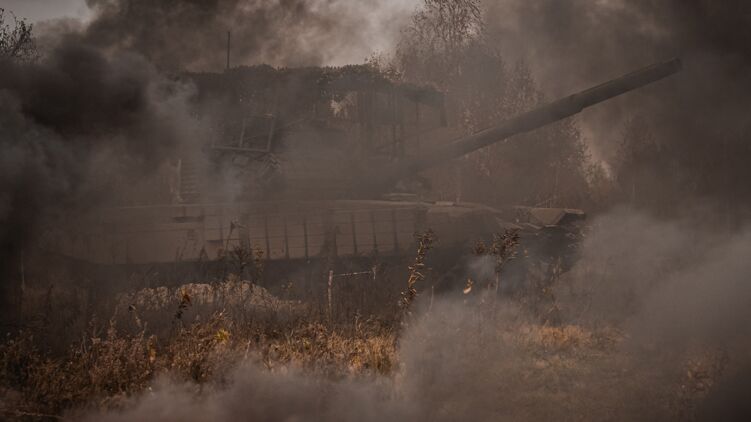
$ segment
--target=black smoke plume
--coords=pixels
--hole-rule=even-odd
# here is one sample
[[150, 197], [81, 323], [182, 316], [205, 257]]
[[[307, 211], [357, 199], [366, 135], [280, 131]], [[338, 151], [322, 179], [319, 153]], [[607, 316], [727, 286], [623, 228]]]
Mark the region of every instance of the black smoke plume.
[[174, 150], [180, 138], [181, 127], [185, 122], [179, 111], [186, 88], [161, 76], [151, 64], [138, 55], [123, 53], [107, 55], [70, 34], [42, 60], [29, 63], [8, 60], [0, 63], [0, 166], [0, 234], [3, 274], [6, 278], [19, 268], [21, 252], [43, 229], [44, 224], [58, 224], [65, 218], [117, 195], [111, 188], [110, 182], [117, 176], [117, 170], [127, 162], [130, 166], [129, 174], [149, 173]]

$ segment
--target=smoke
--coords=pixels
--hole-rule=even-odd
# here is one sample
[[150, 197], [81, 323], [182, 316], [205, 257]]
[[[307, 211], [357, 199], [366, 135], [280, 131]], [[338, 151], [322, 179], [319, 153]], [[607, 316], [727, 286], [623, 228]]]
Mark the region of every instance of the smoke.
[[[225, 383], [199, 391], [191, 384], [165, 380], [118, 413], [90, 416], [97, 420], [188, 420], [281, 419], [353, 420], [559, 419], [563, 408], [574, 419], [655, 419], [666, 412], [660, 401], [680, 383], [679, 373], [687, 350], [719, 348], [729, 353], [738, 367], [746, 364], [750, 291], [746, 280], [751, 234], [746, 228], [724, 236], [699, 223], [715, 217], [710, 213], [668, 222], [623, 210], [597, 218], [583, 246], [582, 259], [557, 293], [565, 315], [585, 328], [607, 322], [622, 328], [626, 340], [604, 353], [587, 354], [580, 348], [550, 346], [545, 328], [534, 323], [534, 315], [504, 300], [489, 314], [462, 300], [439, 301], [409, 326], [400, 342], [401, 369], [394, 379], [330, 379], [283, 368], [271, 373], [247, 362]], [[232, 64], [316, 65], [352, 61], [399, 21], [401, 6], [391, 3], [377, 9], [380, 17], [373, 20], [365, 3], [284, 1], [271, 3], [226, 1], [89, 1], [96, 14], [89, 25], [57, 38], [48, 55], [37, 64], [0, 63], [0, 236], [4, 266], [9, 264], [40, 222], [108, 197], [109, 182], [122, 168], [121, 160], [152, 171], [196, 134], [187, 102], [193, 90], [164, 76], [163, 70], [202, 70], [223, 68], [226, 29], [233, 32]], [[687, 62], [685, 74], [584, 116], [583, 123], [603, 157], [613, 160], [618, 150], [618, 131], [637, 102], [662, 148], [674, 155], [677, 178], [665, 180], [665, 192], [713, 195], [725, 199], [742, 190], [748, 175], [743, 158], [749, 74], [748, 15], [742, 2], [555, 1], [539, 0], [488, 5], [487, 28], [505, 52], [527, 61], [543, 89], [552, 96], [669, 56], [679, 55]], [[730, 155], [739, 161], [722, 160], [723, 176], [706, 163]], [[596, 341], [572, 327], [566, 332], [579, 341]], [[734, 197], [741, 204], [751, 198], [747, 194]], [[724, 150], [711, 143], [724, 138]], [[695, 168], [698, 178], [686, 176]]]
[[117, 421], [137, 420], [150, 421], [200, 421], [204, 420], [227, 421], [240, 419], [253, 420], [326, 420], [337, 421], [354, 420], [377, 421], [387, 417], [401, 421], [410, 413], [405, 409], [400, 409], [398, 405], [382, 399], [387, 392], [376, 383], [349, 381], [337, 382], [306, 376], [293, 369], [273, 373], [254, 366], [244, 366], [235, 372], [230, 388], [215, 391], [199, 396], [192, 386], [171, 383], [165, 380], [155, 386], [154, 391], [141, 399], [135, 408], [124, 413], [92, 418], [92, 420]]
[[584, 312], [577, 317], [583, 320], [609, 321], [616, 324], [626, 323], [631, 336], [641, 342], [656, 342], [665, 347], [686, 348], [689, 344], [713, 347], [733, 348], [749, 338], [745, 320], [749, 315], [750, 305], [747, 278], [749, 263], [743, 258], [751, 249], [751, 230], [747, 227], [730, 234], [713, 230], [706, 222], [713, 215], [705, 210], [686, 211], [679, 219], [663, 220], [624, 209], [618, 209], [595, 219], [581, 248], [581, 259], [567, 276], [566, 288], [561, 287], [561, 295], [569, 287], [578, 293], [574, 300], [587, 299], [586, 307], [574, 302], [569, 306]]
[[[147, 393], [130, 401], [121, 412], [89, 415], [90, 420], [118, 421], [122, 420], [171, 421], [258, 419], [269, 420], [551, 420], [652, 420], [690, 416], [698, 404], [698, 415], [708, 417], [745, 410], [739, 387], [747, 384], [738, 378], [747, 366], [749, 301], [747, 253], [751, 248], [751, 231], [727, 238], [693, 225], [689, 214], [682, 222], [668, 222], [621, 209], [597, 220], [584, 245], [581, 263], [555, 288], [565, 319], [557, 328], [540, 325], [524, 306], [502, 299], [495, 303], [444, 297], [429, 306], [424, 303], [399, 339], [399, 368], [393, 377], [347, 377], [336, 379], [288, 367], [278, 367], [270, 371], [251, 361], [243, 362], [224, 383], [200, 389], [192, 384], [163, 378]], [[694, 392], [692, 373], [708, 367], [715, 368]], [[615, 329], [616, 335], [596, 328], [604, 325]], [[676, 415], [676, 408], [688, 409], [689, 414]], [[565, 291], [575, 291], [574, 297], [566, 297]]]
[[122, 192], [112, 190], [118, 178], [132, 178], [132, 184], [155, 173], [161, 162], [188, 140], [195, 129], [188, 115], [186, 98], [191, 95], [191, 87], [165, 79], [148, 61], [137, 55], [125, 53], [106, 55], [73, 35], [65, 37], [53, 51], [38, 62], [24, 63], [5, 61], [0, 64], [3, 77], [0, 84], [0, 213], [3, 272], [17, 266], [15, 259], [28, 242], [40, 232], [43, 224], [69, 217], [88, 208], [117, 198]]
[[639, 313], [631, 323], [640, 329], [635, 333], [674, 347], [681, 347], [693, 343], [725, 348], [747, 347], [750, 332], [746, 322], [751, 311], [751, 288], [747, 279], [750, 270], [749, 263], [745, 258], [751, 249], [751, 233], [747, 230], [722, 239], [722, 243], [709, 247], [712, 242], [705, 242], [712, 234], [701, 234], [676, 251], [678, 255], [673, 260], [684, 259], [697, 251], [700, 253], [672, 274], [667, 274], [645, 298]]
[[177, 139], [169, 133], [169, 127], [163, 124], [152, 97], [159, 77], [150, 64], [136, 55], [124, 54], [108, 58], [86, 44], [71, 41], [63, 44], [41, 63], [27, 66], [4, 63], [3, 72], [5, 76], [0, 87], [5, 93], [17, 100], [21, 112], [27, 122], [50, 131], [78, 146], [91, 148], [99, 144], [105, 144], [118, 137], [129, 140], [121, 144], [131, 153], [147, 158], [153, 150], [157, 150], [156, 158], [162, 157], [159, 148], [171, 148]]
[[525, 60], [543, 91], [550, 97], [557, 97], [646, 65], [677, 56], [684, 60], [684, 72], [647, 88], [586, 111], [579, 119], [595, 156], [618, 170], [623, 157], [624, 128], [635, 114], [643, 119], [653, 136], [649, 146], [655, 159], [646, 176], [668, 203], [676, 204], [701, 197], [728, 202], [732, 209], [747, 208], [749, 198], [740, 181], [748, 178], [748, 168], [739, 156], [746, 156], [748, 148], [747, 138], [749, 121], [745, 112], [749, 107], [748, 91], [751, 86], [751, 53], [749, 49], [751, 5], [743, 1], [716, 2], [703, 0], [669, 1], [580, 0], [561, 2], [553, 0], [487, 2], [487, 31], [506, 57]]
[[284, 1], [268, 2], [229, 0], [206, 2], [168, 0], [162, 1], [88, 1], [92, 14], [87, 23], [68, 19], [45, 22], [36, 35], [42, 58], [32, 63], [1, 62], [0, 101], [2, 125], [0, 129], [0, 214], [3, 276], [19, 269], [21, 251], [47, 229], [42, 226], [62, 221], [103, 203], [149, 203], [148, 198], [169, 196], [162, 179], [168, 159], [189, 155], [200, 148], [183, 148], [199, 140], [208, 139], [209, 116], [196, 120], [195, 87], [174, 75], [191, 70], [217, 70], [225, 68], [225, 31], [232, 31], [231, 65], [266, 63], [279, 66], [332, 64], [362, 60], [379, 48], [389, 48], [389, 34], [398, 35], [397, 28], [413, 6], [402, 2], [382, 2], [376, 5], [363, 2]]
[[414, 1], [405, 2], [382, 0], [378, 2], [349, 1], [287, 0], [262, 1], [248, 0], [216, 0], [208, 1], [174, 0], [145, 1], [137, 0], [89, 0], [88, 4], [94, 11], [96, 16], [84, 32], [88, 40], [107, 49], [137, 51], [161, 68], [172, 70], [217, 71], [225, 68], [227, 32], [231, 31], [231, 66], [258, 64], [262, 63], [278, 66], [335, 65], [361, 62], [376, 51], [389, 49], [401, 25], [415, 5]]
[[[460, 418], [476, 418], [485, 420], [501, 416], [516, 417], [533, 414], [541, 418], [554, 412], [552, 407], [543, 406], [544, 410], [528, 410], [521, 406], [531, 391], [518, 389], [520, 378], [532, 360], [524, 356], [521, 347], [510, 337], [492, 337], [499, 332], [488, 323], [483, 325], [477, 315], [461, 302], [441, 301], [435, 304], [434, 311], [414, 321], [405, 334], [400, 353], [402, 371], [394, 378], [348, 378], [337, 380], [284, 367], [270, 372], [250, 362], [240, 366], [225, 386], [201, 393], [192, 385], [166, 380], [158, 383], [152, 391], [130, 403], [125, 411], [90, 416], [90, 420], [116, 421], [125, 420], [165, 421], [232, 420], [240, 419], [261, 420], [327, 420], [338, 421], [361, 420], [456, 420]], [[509, 306], [497, 319], [517, 327], [516, 308]]]

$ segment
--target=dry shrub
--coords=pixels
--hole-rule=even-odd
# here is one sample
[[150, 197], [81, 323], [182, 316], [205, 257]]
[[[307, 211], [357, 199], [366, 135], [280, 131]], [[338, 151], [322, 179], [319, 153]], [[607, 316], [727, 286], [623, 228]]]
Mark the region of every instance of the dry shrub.
[[396, 357], [395, 342], [396, 336], [394, 332], [370, 320], [368, 323], [358, 326], [353, 335], [346, 335], [320, 323], [312, 323], [292, 329], [279, 338], [270, 340], [262, 347], [264, 364], [269, 367], [291, 363], [299, 364], [309, 370], [326, 372], [331, 375], [342, 375], [346, 373], [360, 374], [364, 373], [381, 374], [389, 374], [395, 365]]
[[683, 419], [690, 419], [697, 411], [699, 407], [722, 378], [729, 363], [728, 355], [724, 351], [718, 350], [710, 351], [705, 350], [701, 351], [691, 351], [682, 368], [684, 372], [676, 384], [676, 394], [671, 403], [674, 413]]
[[104, 337], [84, 338], [78, 346], [71, 348], [67, 355], [61, 358], [48, 357], [38, 349], [32, 336], [24, 333], [0, 346], [0, 358], [2, 362], [1, 384], [18, 393], [18, 401], [12, 404], [15, 409], [29, 409], [37, 412], [58, 414], [66, 409], [86, 405], [112, 407], [131, 392], [143, 390], [152, 379], [156, 367], [154, 357], [155, 339], [145, 337], [143, 333], [136, 336], [121, 336], [111, 324]]
[[208, 321], [204, 323], [195, 323], [187, 328], [181, 329], [166, 345], [164, 355], [160, 356], [159, 361], [161, 368], [169, 370], [180, 376], [199, 383], [223, 377], [239, 359], [237, 350], [232, 341], [231, 324], [223, 313], [217, 313]]
[[528, 346], [538, 350], [542, 350], [552, 352], [566, 352], [580, 350], [597, 350], [606, 351], [622, 339], [622, 335], [616, 331], [610, 330], [592, 330], [576, 325], [548, 326], [550, 325], [530, 325], [521, 330], [525, 335], [525, 340]]
[[[184, 285], [176, 289], [147, 289], [119, 298], [116, 314], [103, 328], [94, 323], [63, 355], [46, 349], [48, 330], [9, 337], [0, 347], [0, 409], [6, 416], [63, 415], [95, 409], [108, 410], [126, 407], [140, 399], [158, 377], [167, 377], [201, 395], [233, 388], [236, 369], [247, 364], [262, 371], [266, 380], [300, 368], [302, 379], [324, 381], [375, 378], [395, 387], [395, 391], [426, 404], [426, 419], [456, 420], [472, 415], [473, 419], [546, 420], [572, 415], [566, 420], [613, 419], [616, 412], [632, 420], [678, 415], [689, 417], [722, 372], [722, 362], [700, 354], [686, 360], [686, 375], [657, 372], [658, 364], [635, 362], [645, 357], [623, 348], [625, 334], [605, 324], [574, 325], [572, 319], [551, 324], [539, 311], [557, 305], [555, 297], [534, 298], [535, 307], [516, 296], [500, 297], [494, 283], [479, 279], [474, 288], [443, 297], [421, 296], [413, 289], [406, 308], [398, 309], [398, 294], [381, 296], [396, 300], [372, 303], [399, 316], [414, 312], [408, 324], [400, 325], [397, 317], [383, 319], [374, 315], [362, 317], [358, 307], [335, 306], [332, 319], [311, 306], [276, 299], [267, 291], [235, 278], [225, 283]], [[424, 270], [419, 250], [412, 270], [412, 281], [420, 280]], [[545, 288], [557, 282], [556, 271], [547, 274]], [[356, 286], [365, 288], [368, 284], [346, 279]]]
[[39, 415], [58, 415], [72, 411], [79, 412], [89, 408], [106, 409], [120, 408], [127, 403], [126, 399], [145, 391], [159, 375], [167, 375], [172, 379], [203, 384], [222, 384], [231, 378], [231, 373], [243, 360], [261, 361], [269, 370], [290, 365], [334, 377], [368, 374], [389, 374], [395, 365], [395, 335], [388, 327], [375, 320], [358, 321], [351, 329], [340, 329], [319, 322], [289, 321], [281, 325], [264, 320], [254, 324], [233, 321], [226, 313], [217, 312], [205, 321], [200, 320], [183, 326], [183, 321], [173, 319], [173, 334], [162, 340], [146, 333], [145, 328], [133, 335], [117, 328], [114, 318], [100, 335], [95, 323], [80, 340], [63, 355], [55, 355], [40, 349], [37, 345], [46, 343], [26, 332], [10, 337], [0, 347], [0, 382], [4, 398], [0, 403], [0, 410], [8, 416]]

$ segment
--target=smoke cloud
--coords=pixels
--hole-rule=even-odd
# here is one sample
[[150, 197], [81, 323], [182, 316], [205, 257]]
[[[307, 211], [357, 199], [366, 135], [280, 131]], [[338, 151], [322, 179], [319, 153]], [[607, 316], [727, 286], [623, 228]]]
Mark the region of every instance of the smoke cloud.
[[[134, 176], [131, 184], [138, 185], [138, 175], [153, 173], [165, 159], [174, 156], [183, 143], [199, 136], [199, 123], [192, 118], [189, 101], [195, 88], [168, 75], [189, 70], [220, 70], [225, 66], [225, 31], [233, 31], [232, 65], [267, 63], [274, 65], [313, 65], [360, 61], [377, 48], [388, 47], [388, 34], [397, 34], [400, 20], [413, 5], [400, 2], [362, 3], [288, 0], [269, 2], [230, 0], [203, 2], [184, 0], [146, 1], [117, 1], [89, 0], [93, 16], [86, 24], [67, 19], [43, 24], [38, 38], [44, 57], [37, 63], [23, 64], [6, 61], [1, 63], [0, 102], [2, 109], [2, 156], [0, 214], [3, 257], [13, 256], [36, 227], [39, 217], [91, 205], [111, 187], [106, 183], [116, 177], [122, 181]], [[7, 267], [14, 260], [4, 258]]]
[[[745, 365], [751, 292], [747, 280], [751, 232], [744, 227], [729, 236], [700, 223], [716, 216], [702, 213], [668, 222], [622, 209], [596, 219], [583, 245], [581, 262], [568, 274], [556, 293], [568, 320], [589, 328], [608, 321], [624, 331], [609, 353], [580, 356], [582, 349], [550, 346], [543, 328], [533, 328], [534, 317], [514, 304], [502, 300], [492, 315], [481, 312], [470, 300], [440, 300], [409, 326], [400, 342], [401, 371], [392, 379], [327, 379], [285, 368], [270, 373], [249, 362], [241, 366], [225, 384], [198, 391], [198, 387], [166, 379], [118, 413], [90, 416], [94, 420], [233, 420], [237, 419], [398, 420], [442, 420], [475, 419], [550, 420], [567, 412], [571, 419], [656, 419], [665, 416], [664, 401], [680, 383], [681, 364], [693, 348], [719, 349], [730, 355], [734, 371]], [[121, 159], [151, 171], [195, 134], [188, 103], [193, 89], [164, 76], [164, 71], [223, 69], [226, 30], [233, 31], [232, 64], [319, 65], [361, 60], [358, 55], [406, 15], [396, 2], [377, 8], [380, 19], [371, 19], [369, 6], [363, 3], [287, 1], [269, 3], [220, 0], [208, 2], [168, 0], [152, 2], [89, 0], [96, 15], [90, 25], [60, 37], [45, 58], [36, 64], [0, 63], [0, 240], [4, 265], [8, 266], [41, 220], [104, 197]], [[655, 180], [671, 198], [707, 196], [741, 208], [749, 201], [746, 135], [751, 48], [746, 2], [672, 1], [510, 1], [487, 5], [489, 36], [500, 41], [503, 52], [527, 61], [544, 91], [555, 97], [610, 75], [671, 56], [682, 56], [687, 66], [683, 75], [584, 115], [582, 122], [602, 157], [615, 162], [621, 140], [617, 134], [637, 102], [660, 150], [670, 157], [671, 177]], [[597, 341], [573, 328], [567, 332], [581, 341]]]
[[163, 77], [151, 64], [140, 56], [126, 53], [107, 55], [71, 34], [43, 59], [33, 63], [1, 62], [0, 69], [3, 75], [0, 88], [0, 213], [3, 272], [18, 264], [14, 260], [29, 240], [39, 233], [43, 221], [49, 222], [116, 198], [122, 192], [113, 192], [112, 187], [117, 178], [132, 177], [132, 183], [137, 183], [142, 175], [149, 175], [183, 143], [187, 141], [192, 128], [185, 99], [190, 96], [191, 88]]
[[361, 62], [374, 52], [389, 49], [401, 25], [415, 6], [415, 1], [402, 2], [390, 0], [374, 2], [354, 1], [282, 0], [266, 1], [244, 0], [218, 0], [208, 1], [174, 0], [145, 1], [135, 0], [87, 0], [97, 16], [86, 30], [85, 35], [90, 41], [105, 48], [139, 52], [161, 68], [172, 70], [219, 71], [225, 67], [227, 32], [232, 31], [231, 52], [231, 66], [259, 64], [263, 63], [277, 66], [338, 65]]
[[751, 5], [743, 1], [716, 2], [700, 0], [683, 1], [617, 0], [559, 2], [554, 0], [510, 1], [486, 3], [488, 32], [506, 56], [525, 60], [543, 91], [553, 98], [642, 66], [677, 56], [684, 60], [684, 72], [647, 89], [628, 95], [587, 111], [579, 119], [594, 154], [617, 170], [623, 158], [624, 127], [637, 114], [654, 135], [648, 142], [651, 156], [656, 157], [645, 177], [655, 185], [656, 197], [666, 198], [663, 208], [697, 198], [723, 201], [734, 210], [747, 209], [750, 196], [740, 181], [748, 178], [748, 168], [740, 157], [747, 157], [749, 120], [746, 115], [750, 100], [746, 93], [751, 86], [751, 53], [749, 49]]
[[733, 347], [748, 336], [745, 320], [751, 307], [746, 279], [749, 272], [748, 263], [743, 258], [751, 248], [751, 231], [747, 227], [731, 234], [726, 234], [702, 223], [713, 215], [704, 210], [687, 211], [678, 219], [662, 220], [621, 208], [595, 219], [581, 249], [581, 259], [567, 277], [571, 287], [589, 302], [585, 307], [576, 302], [572, 307], [587, 311], [579, 316], [585, 320], [610, 321], [617, 324], [624, 323], [630, 326], [630, 334], [644, 342], [657, 342], [664, 346], [683, 348], [690, 343], [716, 347]]

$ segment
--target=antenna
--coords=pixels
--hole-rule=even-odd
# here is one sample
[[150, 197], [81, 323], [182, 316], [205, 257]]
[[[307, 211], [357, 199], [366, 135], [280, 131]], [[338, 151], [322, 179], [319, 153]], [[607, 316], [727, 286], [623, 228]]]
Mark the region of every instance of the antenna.
[[230, 49], [231, 43], [230, 45], [231, 39], [231, 31], [227, 31], [227, 42], [226, 61], [226, 70], [230, 70]]

